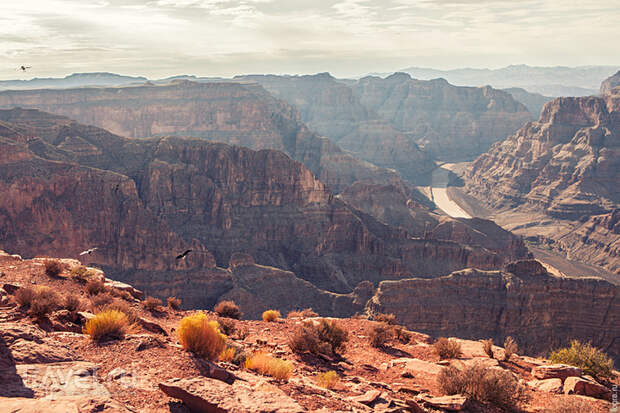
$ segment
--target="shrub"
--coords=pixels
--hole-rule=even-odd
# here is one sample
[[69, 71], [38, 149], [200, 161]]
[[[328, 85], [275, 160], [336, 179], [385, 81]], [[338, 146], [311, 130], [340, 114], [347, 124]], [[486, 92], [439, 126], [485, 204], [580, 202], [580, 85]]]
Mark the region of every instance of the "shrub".
[[148, 296], [142, 303], [143, 307], [147, 310], [151, 312], [155, 312], [159, 310], [160, 306], [162, 305], [162, 301], [159, 299], [154, 297]]
[[599, 379], [610, 379], [614, 377], [613, 370], [613, 360], [604, 352], [593, 346], [589, 342], [583, 343], [577, 340], [572, 340], [569, 347], [557, 349], [550, 354], [549, 359], [554, 363], [566, 364], [581, 368], [583, 372]]
[[517, 353], [518, 349], [518, 345], [512, 337], [508, 336], [505, 340], [504, 345], [504, 361], [509, 361], [512, 355]]
[[440, 337], [433, 345], [434, 349], [441, 359], [445, 359], [456, 358], [461, 357], [462, 353], [461, 345], [457, 342], [455, 340], [451, 340], [444, 337]]
[[105, 286], [104, 282], [100, 280], [96, 280], [92, 279], [94, 280], [89, 280], [86, 285], [86, 290], [88, 294], [92, 296], [97, 295], [101, 293], [106, 292], [107, 288]]
[[49, 287], [41, 286], [35, 292], [35, 294], [30, 304], [29, 313], [32, 317], [42, 318], [61, 307], [61, 299], [59, 295]]
[[226, 318], [219, 318], [218, 321], [220, 328], [220, 329], [225, 335], [230, 336], [236, 331], [235, 323], [232, 319]]
[[167, 303], [168, 307], [174, 310], [178, 310], [179, 309], [181, 304], [181, 300], [180, 299], [173, 296], [174, 297], [168, 297], [167, 299]]
[[276, 320], [281, 317], [281, 315], [279, 311], [275, 310], [268, 310], [262, 313], [262, 319], [267, 322], [272, 322]]
[[411, 332], [407, 331], [403, 326], [397, 325], [393, 327], [394, 334], [397, 340], [401, 343], [406, 344], [410, 342], [412, 337], [412, 336]]
[[490, 404], [505, 409], [510, 409], [516, 406], [520, 400], [522, 392], [518, 382], [510, 372], [495, 368], [489, 368], [478, 364], [474, 364], [465, 367], [462, 371], [452, 366], [446, 368], [438, 375], [438, 384], [447, 395], [462, 394], [480, 402]]
[[122, 312], [115, 310], [106, 310], [97, 314], [87, 322], [84, 328], [84, 333], [89, 335], [91, 339], [98, 342], [109, 339], [123, 339], [127, 331], [129, 325], [127, 316]]
[[370, 334], [370, 341], [372, 346], [377, 348], [382, 347], [389, 341], [393, 338], [394, 332], [392, 327], [385, 323], [381, 323], [372, 327]]
[[79, 265], [77, 265], [70, 268], [70, 275], [72, 278], [74, 280], [81, 283], [86, 283], [88, 279], [89, 278], [93, 275], [91, 271], [89, 271], [85, 266]]
[[327, 389], [332, 389], [339, 382], [339, 378], [338, 374], [334, 371], [326, 371], [328, 372], [320, 373], [317, 377], [317, 383], [318, 385]]
[[114, 302], [114, 297], [107, 292], [103, 293], [100, 293], [90, 298], [91, 306], [91, 310], [95, 313], [102, 311], [108, 305]]
[[236, 351], [234, 347], [226, 347], [225, 349], [220, 352], [219, 357], [218, 356], [219, 361], [227, 362], [231, 362], [235, 359]]
[[19, 306], [25, 309], [29, 309], [32, 301], [35, 296], [35, 290], [30, 287], [22, 287], [17, 290], [15, 294], [15, 299]]
[[246, 359], [246, 368], [256, 371], [261, 374], [271, 376], [278, 380], [288, 380], [293, 370], [292, 362], [276, 358], [266, 353], [258, 352]]
[[232, 301], [221, 301], [214, 307], [214, 311], [221, 317], [225, 317], [235, 319], [241, 319], [243, 314], [240, 310], [238, 306]]
[[547, 407], [540, 413], [581, 413], [588, 412], [592, 410], [592, 405], [586, 401], [575, 397], [567, 396], [562, 396], [562, 398], [554, 398], [548, 401], [547, 402]]
[[486, 340], [482, 340], [483, 348], [484, 352], [492, 359], [494, 358], [493, 345], [493, 340], [494, 339], [490, 338]]
[[241, 340], [245, 340], [249, 334], [249, 328], [246, 326], [241, 326], [236, 328], [237, 338]]
[[79, 311], [83, 308], [83, 304], [79, 296], [75, 294], [70, 294], [66, 296], [65, 295], [63, 307], [67, 310], [73, 313]]
[[45, 274], [51, 277], [58, 277], [62, 271], [63, 267], [59, 261], [55, 260], [46, 260], [44, 264], [45, 266]]
[[312, 310], [312, 308], [305, 308], [307, 309], [290, 311], [287, 316], [287, 318], [293, 318], [297, 317], [300, 318], [304, 318], [317, 317], [318, 315], [317, 313]]
[[391, 325], [395, 325], [396, 323], [395, 315], [391, 313], [388, 314], [380, 313], [373, 316], [373, 320], [379, 322], [385, 323]]
[[348, 333], [344, 328], [340, 327], [336, 321], [330, 321], [323, 319], [317, 324], [311, 321], [307, 321], [297, 328], [294, 333], [289, 339], [289, 346], [295, 353], [303, 353], [308, 352], [317, 355], [319, 354], [330, 355], [343, 352], [348, 340]]
[[128, 304], [127, 302], [116, 299], [112, 299], [111, 301], [103, 306], [100, 311], [107, 310], [115, 310], [124, 313], [127, 317], [130, 324], [135, 324], [139, 323], [139, 316], [135, 309]]
[[178, 329], [178, 333], [181, 346], [186, 350], [194, 353], [200, 357], [210, 360], [216, 360], [224, 348], [226, 343], [226, 338], [219, 330], [219, 326], [217, 321], [209, 320], [204, 313], [197, 313], [192, 315], [184, 317], [181, 321]]

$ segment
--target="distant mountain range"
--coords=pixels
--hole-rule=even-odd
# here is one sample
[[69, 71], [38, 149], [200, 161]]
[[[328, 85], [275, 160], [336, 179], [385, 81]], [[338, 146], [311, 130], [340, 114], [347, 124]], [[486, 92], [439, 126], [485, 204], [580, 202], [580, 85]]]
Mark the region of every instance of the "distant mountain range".
[[[464, 68], [449, 70], [440, 70], [431, 68], [411, 67], [399, 70], [408, 73], [416, 79], [427, 80], [438, 78], [443, 78], [456, 86], [479, 86], [490, 85], [496, 88], [522, 88], [531, 93], [537, 93], [547, 96], [585, 96], [598, 94], [601, 82], [618, 70], [618, 66], [590, 66], [568, 67], [563, 66], [539, 67], [524, 65], [511, 65], [500, 69], [472, 68]], [[377, 74], [385, 77], [388, 73]]]
[[126, 76], [112, 73], [102, 72], [94, 72], [92, 73], [75, 73], [62, 78], [35, 78], [27, 80], [10, 80], [0, 81], [0, 89], [10, 89], [15, 90], [45, 88], [62, 88], [73, 87], [96, 86], [117, 86], [135, 83], [142, 83], [148, 80], [146, 77], [140, 77]]

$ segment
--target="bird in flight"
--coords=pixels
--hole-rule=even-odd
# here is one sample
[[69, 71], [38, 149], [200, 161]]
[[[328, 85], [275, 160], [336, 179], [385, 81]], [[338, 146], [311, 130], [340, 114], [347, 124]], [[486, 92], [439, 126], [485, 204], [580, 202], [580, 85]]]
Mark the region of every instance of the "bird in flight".
[[191, 251], [193, 250], [189, 249], [176, 256], [176, 260], [184, 259]]
[[19, 71], [20, 70], [24, 72], [28, 69], [32, 68], [30, 67], [32, 66], [26, 66], [22, 65], [19, 67]]
[[79, 255], [81, 256], [84, 255], [89, 255], [93, 253], [93, 252], [99, 248], [95, 247], [94, 247], [81, 252]]

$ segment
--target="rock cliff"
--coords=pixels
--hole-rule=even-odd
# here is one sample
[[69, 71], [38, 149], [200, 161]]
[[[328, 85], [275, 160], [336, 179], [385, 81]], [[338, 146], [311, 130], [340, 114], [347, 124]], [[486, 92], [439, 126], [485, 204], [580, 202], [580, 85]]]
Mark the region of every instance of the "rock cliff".
[[[7, 136], [2, 139], [0, 186], [10, 196], [0, 199], [0, 242], [9, 250], [28, 256], [39, 254], [75, 255], [91, 245], [100, 247], [92, 259], [114, 277], [133, 283], [151, 294], [175, 293], [191, 303], [208, 305], [234, 286], [234, 275], [224, 269], [235, 252], [249, 253], [257, 263], [291, 271], [321, 289], [343, 293], [351, 292], [360, 282], [446, 274], [457, 269], [473, 266], [487, 269], [498, 268], [506, 261], [524, 255], [509, 248], [502, 252], [448, 239], [415, 239], [404, 230], [390, 226], [350, 206], [338, 198], [304, 166], [278, 151], [250, 149], [192, 138], [165, 137], [135, 140], [123, 138], [97, 128], [80, 125], [65, 118], [36, 111], [17, 109], [0, 113]], [[176, 254], [188, 247], [199, 251], [182, 261], [173, 260]]]
[[397, 319], [410, 328], [433, 335], [454, 336], [479, 339], [491, 337], [500, 343], [507, 336], [517, 337], [519, 347], [530, 353], [545, 353], [559, 344], [564, 344], [574, 338], [590, 342], [607, 351], [616, 358], [620, 357], [620, 287], [599, 279], [589, 278], [577, 279], [556, 277], [546, 272], [541, 264], [533, 260], [517, 262], [509, 265], [502, 271], [483, 271], [471, 269], [456, 272], [446, 277], [430, 279], [413, 279], [381, 282], [369, 305], [373, 311], [395, 314]]
[[[447, 161], [460, 161], [472, 159], [487, 150], [492, 144], [505, 138], [532, 118], [525, 106], [515, 100], [510, 94], [490, 87], [461, 87], [453, 86], [443, 79], [424, 81], [412, 79], [407, 73], [396, 73], [384, 79], [372, 76], [361, 79], [353, 86], [354, 93], [363, 105], [390, 122], [392, 126], [406, 135], [409, 141], [418, 145], [433, 157]], [[398, 152], [398, 145], [394, 145], [394, 149]]]
[[400, 179], [397, 174], [360, 160], [343, 151], [331, 141], [312, 132], [300, 120], [297, 111], [285, 102], [274, 98], [255, 82], [238, 82], [197, 83], [178, 79], [172, 83], [158, 86], [148, 85], [120, 87], [49, 90], [5, 91], [0, 93], [0, 107], [7, 108], [17, 107], [38, 109], [69, 117], [85, 124], [98, 126], [116, 134], [129, 137], [145, 137], [169, 135], [188, 135], [255, 149], [274, 149], [283, 151], [294, 159], [303, 163], [334, 191], [359, 180], [392, 181]]

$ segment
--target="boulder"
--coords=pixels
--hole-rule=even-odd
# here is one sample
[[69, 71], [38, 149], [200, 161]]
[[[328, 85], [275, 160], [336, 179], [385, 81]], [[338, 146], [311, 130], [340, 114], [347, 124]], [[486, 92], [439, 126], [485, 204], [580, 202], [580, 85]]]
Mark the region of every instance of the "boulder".
[[70, 349], [49, 338], [46, 332], [35, 326], [18, 322], [12, 322], [8, 323], [3, 323], [0, 333], [0, 342], [4, 342], [9, 351], [11, 359], [16, 363], [49, 363], [75, 360], [77, 357]]
[[563, 387], [562, 380], [558, 378], [550, 378], [552, 379], [537, 380], [533, 380], [526, 383], [532, 388], [537, 391], [540, 391], [552, 393], [562, 393]]
[[148, 331], [166, 336], [168, 336], [168, 333], [157, 323], [146, 319], [142, 317], [138, 317], [138, 322], [141, 327]]
[[0, 405], [4, 411], [15, 413], [125, 413], [129, 413], [130, 411], [117, 402], [109, 398], [101, 398], [86, 396], [82, 397], [60, 397], [52, 399], [37, 399], [17, 397], [11, 398], [0, 397]]
[[414, 358], [399, 358], [390, 361], [390, 367], [400, 367], [404, 369], [404, 371], [409, 373], [415, 376], [419, 374], [432, 375], [438, 375], [445, 367], [442, 366], [435, 363], [422, 360]]
[[129, 293], [133, 297], [140, 300], [143, 299], [143, 292], [139, 290], [128, 284], [118, 281], [106, 278], [105, 279], [105, 286], [112, 289], [119, 291], [124, 291]]
[[533, 377], [541, 380], [554, 378], [558, 378], [564, 381], [568, 377], [573, 376], [577, 376], [579, 377], [583, 374], [580, 368], [563, 364], [554, 364], [552, 365], [542, 365], [533, 367], [531, 371]]
[[354, 402], [361, 403], [366, 405], [370, 405], [375, 401], [381, 396], [381, 391], [377, 390], [370, 390], [361, 395], [355, 396], [350, 397], [349, 399]]
[[468, 409], [471, 403], [469, 399], [465, 396], [457, 394], [458, 395], [453, 395], [437, 397], [427, 397], [423, 396], [420, 398], [425, 406], [448, 411], [462, 411]]
[[593, 379], [589, 377], [568, 377], [564, 382], [564, 394], [574, 394], [587, 396], [610, 401], [612, 397], [611, 390], [604, 386], [598, 383]]
[[246, 382], [238, 381], [230, 385], [214, 379], [203, 377], [196, 377], [183, 379], [173, 379], [159, 384], [159, 388], [169, 397], [181, 400], [193, 413], [239, 413], [252, 411], [268, 413], [295, 413], [305, 411], [302, 407], [275, 386], [267, 385], [252, 385]]

